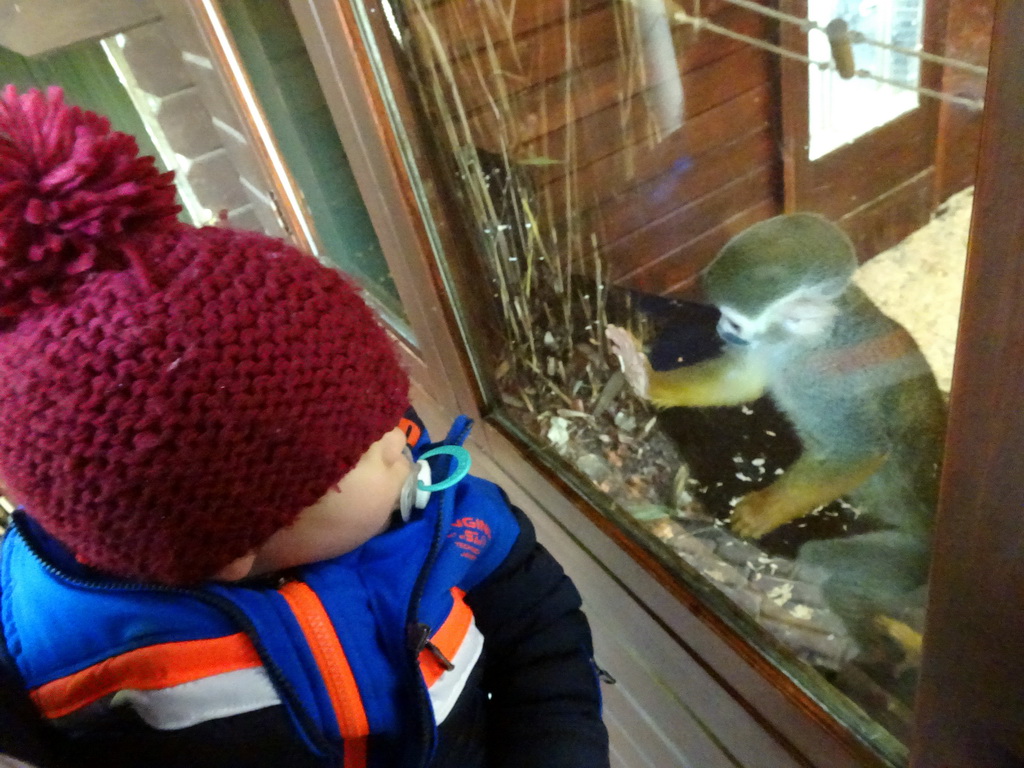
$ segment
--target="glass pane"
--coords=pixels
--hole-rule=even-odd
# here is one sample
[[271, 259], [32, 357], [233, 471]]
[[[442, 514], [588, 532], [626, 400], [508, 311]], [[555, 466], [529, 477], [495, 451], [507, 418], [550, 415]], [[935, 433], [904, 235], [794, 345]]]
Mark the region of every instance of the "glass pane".
[[303, 194], [313, 220], [323, 257], [355, 277], [370, 294], [393, 314], [405, 320], [397, 291], [294, 18], [286, 3], [269, 3], [256, 0], [232, 0], [220, 4], [247, 72], [273, 130], [280, 149]]
[[[643, 0], [505, 1], [397, 0], [359, 13], [416, 95], [420, 111], [402, 116], [406, 130], [432, 142], [471, 242], [442, 266], [472, 276], [473, 290], [455, 298], [466, 317], [490, 318], [464, 328], [495, 418], [612, 520], [829, 711], [894, 762], [905, 761], [923, 624], [928, 559], [966, 242], [989, 32], [981, 3], [953, 0], [943, 68], [911, 57], [899, 74], [886, 43], [915, 48], [896, 22], [859, 29], [882, 5], [830, 8], [875, 48], [855, 61], [870, 74], [915, 85], [903, 118], [863, 136], [843, 135], [844, 147], [815, 162], [810, 150], [807, 18], [788, 4]], [[878, 95], [854, 88], [842, 96], [849, 111], [874, 114]]]

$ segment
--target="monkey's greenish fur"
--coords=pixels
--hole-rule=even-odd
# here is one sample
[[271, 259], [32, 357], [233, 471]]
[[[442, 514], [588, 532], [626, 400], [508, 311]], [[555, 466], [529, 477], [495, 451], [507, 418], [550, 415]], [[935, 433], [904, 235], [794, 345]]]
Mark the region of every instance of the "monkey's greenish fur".
[[932, 524], [945, 426], [945, 404], [929, 365], [907, 331], [880, 311], [851, 280], [857, 264], [850, 241], [835, 225], [814, 214], [778, 216], [750, 227], [728, 242], [704, 274], [704, 290], [722, 313], [718, 331], [727, 344], [720, 357], [666, 371], [653, 371], [629, 335], [619, 329], [608, 330], [632, 386], [659, 407], [737, 405], [768, 394], [792, 424], [802, 444], [802, 455], [774, 482], [741, 498], [734, 508], [731, 525], [737, 534], [755, 539], [844, 495], [878, 526], [878, 531], [848, 537], [807, 542], [797, 559], [826, 569], [825, 598], [863, 648], [877, 637], [876, 618], [894, 613], [926, 582]]
[[709, 300], [717, 306], [727, 305], [750, 318], [756, 316], [780, 297], [792, 294], [798, 290], [819, 287], [837, 295], [848, 283], [857, 267], [857, 261], [851, 241], [838, 227], [817, 214], [800, 213], [768, 219], [753, 225], [731, 239], [722, 249], [703, 274], [702, 283]]

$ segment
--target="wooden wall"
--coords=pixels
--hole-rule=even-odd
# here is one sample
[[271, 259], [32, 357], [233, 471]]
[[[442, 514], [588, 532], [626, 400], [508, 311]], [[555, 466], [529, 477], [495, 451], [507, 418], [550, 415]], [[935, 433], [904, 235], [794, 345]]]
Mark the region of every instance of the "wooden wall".
[[[954, 103], [945, 103], [940, 106], [937, 160], [936, 191], [937, 200], [941, 202], [957, 191], [973, 184], [978, 157], [982, 112]], [[949, 14], [944, 55], [974, 65], [987, 66], [996, 1], [992, 0], [950, 0]], [[973, 99], [983, 99], [985, 94], [985, 78], [957, 68], [947, 67], [943, 70], [942, 92]]]
[[[433, 57], [432, 68], [437, 90], [476, 148], [503, 158], [529, 180], [537, 208], [556, 231], [572, 214], [603, 250], [613, 282], [662, 295], [684, 289], [733, 233], [781, 210], [780, 175], [772, 107], [773, 64], [769, 54], [744, 43], [704, 32], [696, 34], [690, 25], [673, 21], [671, 14], [683, 7], [657, 0], [576, 0], [568, 5], [542, 0], [469, 3], [447, 0], [426, 5], [412, 2], [410, 19], [422, 46], [447, 51], [447, 63]], [[719, 0], [704, 1], [701, 14], [740, 34], [764, 38], [772, 35], [767, 18]], [[682, 95], [680, 121], [672, 120], [673, 96]]]
[[[694, 0], [500, 0], [467, 3], [460, 0], [411, 0], [406, 7], [421, 50], [433, 50], [423, 69], [434, 79], [426, 92], [449, 110], [457, 125], [448, 127], [448, 146], [474, 147], [502, 160], [529, 185], [541, 225], [554, 234], [571, 227], [593, 241], [605, 256], [610, 277], [616, 284], [662, 295], [686, 294], [699, 272], [733, 234], [786, 208], [821, 212], [845, 228], [864, 260], [895, 244], [922, 225], [947, 196], [972, 183], [980, 112], [924, 99], [920, 108], [812, 163], [805, 158], [783, 173], [783, 147], [798, 151], [806, 142], [806, 66], [735, 39], [695, 27], [675, 17], [677, 11], [695, 12]], [[928, 5], [929, 48], [975, 63], [985, 63], [993, 0], [936, 0]], [[781, 40], [771, 19], [723, 0], [703, 0], [699, 15], [715, 24], [751, 38], [781, 42], [794, 51], [807, 44], [803, 33], [788, 25]], [[983, 78], [930, 68], [927, 85], [960, 95], [980, 95]], [[681, 120], [666, 119], [672, 96], [682, 94]], [[784, 117], [783, 93], [798, 114], [799, 121]]]

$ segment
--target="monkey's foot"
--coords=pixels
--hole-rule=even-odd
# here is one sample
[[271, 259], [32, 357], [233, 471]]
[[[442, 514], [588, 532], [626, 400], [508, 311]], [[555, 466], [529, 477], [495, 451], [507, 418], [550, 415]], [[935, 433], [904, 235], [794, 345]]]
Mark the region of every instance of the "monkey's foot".
[[917, 666], [920, 662], [922, 652], [923, 638], [921, 634], [903, 622], [885, 615], [878, 615], [873, 618], [875, 626], [894, 640], [903, 649], [907, 663]]
[[730, 522], [731, 529], [740, 536], [747, 538], [759, 538], [800, 516], [788, 506], [777, 503], [777, 496], [765, 490], [750, 493], [739, 501], [734, 509]]
[[618, 358], [625, 378], [636, 395], [643, 399], [647, 399], [649, 390], [648, 371], [649, 364], [636, 339], [626, 330], [617, 326], [610, 326], [606, 327], [606, 335], [611, 343], [611, 350]]

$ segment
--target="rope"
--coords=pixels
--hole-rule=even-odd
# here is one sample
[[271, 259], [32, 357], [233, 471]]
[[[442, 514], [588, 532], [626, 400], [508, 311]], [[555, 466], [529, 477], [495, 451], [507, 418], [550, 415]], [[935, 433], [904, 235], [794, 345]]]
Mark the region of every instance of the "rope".
[[[822, 71], [837, 69], [831, 61], [819, 61], [786, 48], [772, 44], [760, 38], [745, 35], [721, 26], [702, 18], [691, 16], [684, 11], [679, 10], [674, 13], [674, 19], [678, 22], [692, 25], [696, 30], [706, 29], [711, 32], [757, 47], [783, 57], [799, 61], [805, 64], [817, 66]], [[882, 83], [895, 88], [916, 92], [922, 95], [957, 104], [980, 111], [984, 105], [983, 100], [968, 98], [945, 93], [928, 88], [910, 85], [878, 76], [866, 70], [858, 70], [853, 74], [857, 77]], [[727, 0], [728, 2], [745, 7], [752, 6], [765, 11], [765, 15], [776, 17], [789, 16], [773, 9], [768, 9], [746, 0]], [[784, 20], [814, 28], [823, 29], [813, 22], [790, 16]]]
[[806, 64], [815, 65], [822, 69], [828, 69], [832, 65], [828, 62], [820, 62], [786, 48], [775, 45], [762, 39], [742, 34], [700, 18], [690, 16], [683, 11], [675, 11], [674, 18], [677, 22], [690, 24], [698, 30], [704, 29], [751, 45], [787, 58], [799, 60]]
[[748, 9], [760, 14], [799, 26], [805, 33], [819, 26], [816, 23], [804, 18], [794, 16], [759, 4], [748, 0], [725, 0], [737, 6]]
[[[887, 42], [874, 40], [857, 31], [851, 30], [849, 34], [852, 43], [861, 43], [882, 48], [908, 56], [916, 57], [930, 62], [969, 72], [981, 76], [987, 76], [987, 68], [958, 60], [922, 51], [904, 48]], [[799, 17], [766, 7], [750, 0], [725, 0], [732, 4], [781, 21], [799, 26], [804, 33], [814, 30], [826, 33], [825, 28], [815, 22], [805, 18]]]
[[[930, 53], [922, 50], [918, 51], [904, 48], [893, 44], [869, 39], [859, 32], [850, 31], [851, 43], [863, 43], [893, 51], [903, 55], [917, 57], [924, 60], [984, 77], [988, 74], [987, 68], [958, 60]], [[821, 25], [814, 24], [817, 29], [822, 30]], [[731, 3], [736, 0], [726, 0]]]

